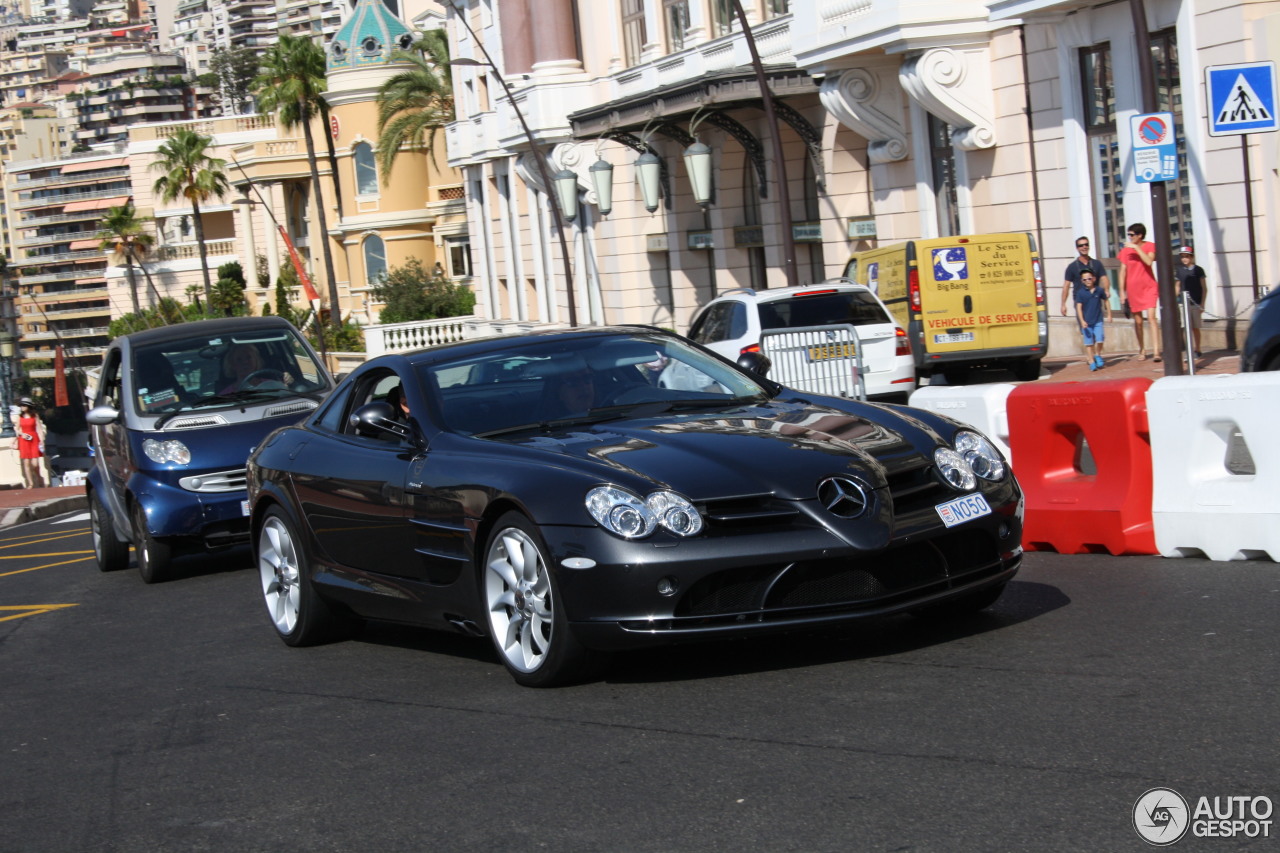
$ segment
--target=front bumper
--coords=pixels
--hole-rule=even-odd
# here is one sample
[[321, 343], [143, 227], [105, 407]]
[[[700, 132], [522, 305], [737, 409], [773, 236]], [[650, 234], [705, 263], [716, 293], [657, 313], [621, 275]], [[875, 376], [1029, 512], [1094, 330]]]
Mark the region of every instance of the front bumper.
[[[629, 543], [596, 529], [545, 526], [542, 532], [553, 555], [563, 603], [577, 637], [591, 649], [625, 649], [687, 639], [723, 637], [840, 623], [922, 607], [1006, 582], [1016, 574], [1022, 560], [1020, 515], [1017, 501], [994, 508], [990, 516], [949, 529], [917, 523], [882, 550], [857, 550], [820, 526], [783, 530], [748, 529], [680, 541], [662, 538]], [[587, 558], [596, 564], [588, 569], [565, 568], [562, 561], [571, 557]]]
[[157, 539], [187, 538], [197, 540], [206, 548], [221, 548], [247, 543], [250, 539], [249, 518], [246, 513], [247, 491], [241, 489], [223, 492], [193, 492], [178, 486], [136, 476], [130, 484], [130, 490], [146, 512], [148, 534]]

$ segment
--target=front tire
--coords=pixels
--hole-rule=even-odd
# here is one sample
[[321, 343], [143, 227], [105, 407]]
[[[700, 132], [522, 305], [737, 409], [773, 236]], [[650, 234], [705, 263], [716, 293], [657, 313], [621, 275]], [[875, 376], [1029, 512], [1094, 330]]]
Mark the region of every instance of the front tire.
[[307, 572], [309, 561], [304, 543], [286, 512], [278, 507], [272, 507], [267, 512], [258, 533], [256, 551], [264, 602], [276, 633], [287, 645], [296, 647], [316, 644], [337, 638], [343, 625], [332, 609], [314, 589]]
[[129, 558], [129, 544], [117, 537], [112, 521], [101, 499], [91, 488], [88, 495], [93, 546], [99, 569], [103, 572], [119, 571], [127, 567]]
[[133, 509], [133, 532], [135, 551], [139, 573], [143, 581], [148, 584], [164, 582], [170, 579], [172, 572], [172, 548], [168, 543], [156, 539], [148, 533], [145, 511], [141, 503], [135, 503]]
[[500, 659], [516, 682], [527, 687], [550, 687], [582, 680], [590, 675], [602, 659], [582, 646], [570, 629], [556, 579], [547, 562], [547, 550], [535, 526], [521, 514], [512, 511], [499, 519], [487, 543], [481, 585], [487, 612], [488, 631]]

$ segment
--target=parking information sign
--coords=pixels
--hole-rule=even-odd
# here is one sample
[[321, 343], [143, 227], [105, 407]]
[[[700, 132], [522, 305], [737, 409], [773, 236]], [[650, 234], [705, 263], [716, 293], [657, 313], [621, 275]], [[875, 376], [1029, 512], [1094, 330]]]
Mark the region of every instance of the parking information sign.
[[1273, 132], [1280, 128], [1276, 115], [1276, 78], [1275, 63], [1271, 61], [1208, 67], [1206, 71], [1206, 86], [1208, 94], [1209, 132], [1211, 136], [1237, 135], [1258, 132]]
[[1131, 138], [1135, 176], [1139, 183], [1177, 180], [1179, 173], [1178, 153], [1172, 113], [1135, 114], [1130, 120]]

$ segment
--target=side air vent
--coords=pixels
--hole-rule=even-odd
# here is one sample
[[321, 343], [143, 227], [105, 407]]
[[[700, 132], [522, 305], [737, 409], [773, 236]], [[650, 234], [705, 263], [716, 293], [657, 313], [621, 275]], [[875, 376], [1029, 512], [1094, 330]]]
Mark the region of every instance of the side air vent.
[[311, 411], [319, 407], [317, 402], [310, 400], [296, 400], [282, 405], [271, 408], [266, 412], [265, 417], [270, 418], [296, 413]]
[[229, 422], [220, 415], [203, 415], [194, 417], [176, 418], [164, 425], [167, 430], [174, 430], [200, 428], [223, 425]]

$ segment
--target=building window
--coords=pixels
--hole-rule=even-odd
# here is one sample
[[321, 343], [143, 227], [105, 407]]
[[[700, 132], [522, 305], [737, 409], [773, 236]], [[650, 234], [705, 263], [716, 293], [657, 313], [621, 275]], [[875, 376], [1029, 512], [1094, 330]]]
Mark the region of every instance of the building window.
[[667, 53], [674, 53], [684, 48], [684, 34], [689, 26], [689, 17], [688, 0], [664, 0], [664, 20], [666, 33]]
[[[747, 226], [761, 226], [760, 198], [755, 169], [750, 153], [746, 152], [743, 162], [743, 208], [742, 212], [743, 224]], [[759, 291], [767, 288], [766, 259], [764, 246], [752, 246], [747, 248], [749, 267], [749, 279], [751, 289]]]
[[644, 12], [644, 0], [621, 0], [623, 45], [624, 49], [624, 62], [627, 67], [632, 67], [640, 64], [642, 51], [647, 39]]
[[1115, 257], [1125, 241], [1122, 203], [1123, 183], [1115, 118], [1115, 96], [1109, 42], [1080, 50], [1081, 87], [1084, 123], [1087, 135], [1096, 237], [1094, 252], [1097, 257]]
[[930, 114], [928, 118], [929, 135], [932, 161], [932, 183], [935, 199], [939, 236], [951, 236], [960, 234], [955, 155], [952, 143], [952, 130], [947, 123]]
[[372, 285], [386, 278], [387, 269], [386, 254], [384, 241], [378, 235], [368, 235], [363, 242], [363, 250], [366, 278], [367, 284]]
[[[819, 190], [812, 156], [806, 151], [804, 159], [804, 220], [817, 223], [821, 218]], [[810, 282], [820, 282], [826, 280], [825, 262], [822, 241], [805, 243], [797, 245], [797, 256], [807, 250], [810, 269]]]
[[447, 238], [446, 243], [448, 252], [449, 268], [449, 275], [454, 278], [463, 278], [472, 276], [472, 265], [469, 238], [460, 237], [458, 238]]
[[1182, 110], [1182, 99], [1176, 35], [1172, 29], [1151, 34], [1150, 39], [1157, 91], [1157, 110], [1173, 113], [1179, 162], [1179, 178], [1175, 181], [1165, 182], [1170, 230], [1168, 246], [1194, 245], [1191, 205], [1191, 196], [1188, 185], [1188, 157]]
[[365, 142], [360, 142], [353, 147], [353, 158], [355, 163], [356, 189], [358, 195], [368, 195], [377, 194], [378, 190], [377, 170], [372, 146]]
[[790, 0], [766, 0], [765, 6], [766, 20], [789, 13]]
[[715, 37], [729, 35], [734, 29], [734, 13], [731, 0], [712, 0], [713, 25]]

